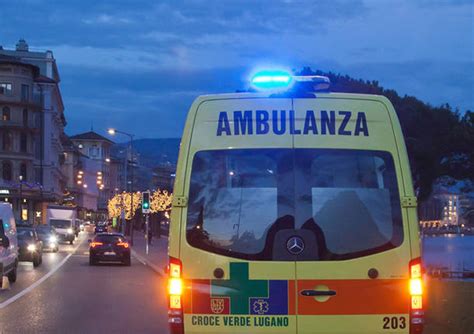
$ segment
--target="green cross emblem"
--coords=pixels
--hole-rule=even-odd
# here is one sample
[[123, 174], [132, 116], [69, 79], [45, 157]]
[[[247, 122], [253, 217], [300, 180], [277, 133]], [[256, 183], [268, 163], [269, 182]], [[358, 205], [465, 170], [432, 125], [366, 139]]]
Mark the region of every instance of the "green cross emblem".
[[230, 297], [230, 314], [250, 314], [249, 305], [250, 299], [251, 297], [260, 298], [260, 297], [267, 298], [269, 293], [268, 280], [249, 280], [249, 267], [248, 263], [230, 263], [230, 280], [211, 280], [211, 293], [213, 297]]

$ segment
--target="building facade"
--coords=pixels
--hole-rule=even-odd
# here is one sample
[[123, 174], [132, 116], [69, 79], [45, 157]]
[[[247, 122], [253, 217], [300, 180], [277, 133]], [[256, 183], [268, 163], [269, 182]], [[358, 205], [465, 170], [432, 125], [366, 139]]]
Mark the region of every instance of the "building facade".
[[97, 188], [93, 186], [96, 182], [95, 178], [100, 168], [99, 163], [88, 158], [89, 157], [81, 153], [77, 146], [68, 138], [63, 142], [65, 162], [62, 166], [63, 173], [66, 177], [67, 182], [65, 188], [65, 195], [63, 199], [63, 204], [77, 206], [78, 218], [88, 220], [93, 219], [98, 206], [98, 199], [99, 193]]
[[0, 194], [3, 200], [12, 204], [17, 219], [21, 220], [30, 221], [34, 218], [33, 213], [36, 209], [41, 211], [41, 205], [37, 206], [42, 196], [42, 184], [38, 178], [38, 169], [35, 163], [40, 159], [41, 151], [37, 144], [40, 140], [41, 122], [41, 113], [42, 109], [39, 96], [34, 93], [35, 82], [39, 76], [39, 69], [35, 66], [24, 63], [15, 58], [0, 55], [0, 183]]
[[62, 142], [66, 122], [64, 114], [64, 107], [59, 86], [60, 79], [55, 60], [51, 51], [39, 52], [30, 51], [28, 45], [24, 40], [19, 40], [15, 50], [7, 50], [0, 47], [0, 60], [2, 64], [0, 71], [0, 96], [2, 117], [1, 138], [2, 181], [5, 186], [9, 185], [13, 196], [8, 199], [16, 203], [21, 196], [21, 205], [13, 204], [17, 218], [31, 222], [45, 222], [45, 211], [48, 203], [56, 203], [61, 202], [66, 182], [61, 166], [64, 161]]
[[87, 157], [91, 160], [89, 164], [94, 163], [96, 167], [86, 169], [90, 171], [95, 169], [94, 180], [89, 182], [92, 184], [87, 184], [87, 188], [92, 187], [98, 191], [97, 210], [103, 213], [107, 211], [107, 204], [109, 199], [113, 196], [115, 189], [119, 185], [118, 175], [112, 167], [112, 174], [111, 171], [111, 167], [112, 161], [110, 155], [110, 151], [111, 147], [114, 143], [108, 139], [92, 131], [72, 136], [70, 138], [81, 154]]

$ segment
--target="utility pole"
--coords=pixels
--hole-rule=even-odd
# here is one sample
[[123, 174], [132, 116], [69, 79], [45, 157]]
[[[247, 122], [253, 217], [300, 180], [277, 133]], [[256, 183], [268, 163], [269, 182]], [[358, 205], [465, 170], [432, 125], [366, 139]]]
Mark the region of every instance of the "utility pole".
[[146, 217], [145, 224], [145, 251], [148, 256], [149, 250], [150, 237], [149, 232], [149, 223], [150, 203], [150, 191], [146, 191], [142, 193], [142, 214], [145, 214], [145, 219]]
[[20, 175], [19, 178], [19, 207], [19, 220], [22, 221], [23, 206], [22, 197], [22, 187], [23, 175]]
[[131, 246], [133, 246], [134, 223], [134, 219], [135, 211], [133, 206], [134, 184], [134, 172], [133, 143], [133, 136], [134, 135], [130, 136], [130, 142], [131, 162], [131, 173], [130, 171], [131, 177], [131, 218], [130, 223], [131, 221], [131, 227], [130, 236]]

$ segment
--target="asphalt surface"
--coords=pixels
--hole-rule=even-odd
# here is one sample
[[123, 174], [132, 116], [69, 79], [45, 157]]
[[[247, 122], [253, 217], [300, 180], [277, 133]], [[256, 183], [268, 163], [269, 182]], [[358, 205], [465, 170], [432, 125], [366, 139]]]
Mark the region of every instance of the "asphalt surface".
[[132, 257], [132, 267], [110, 264], [89, 267], [87, 239], [92, 237], [83, 232], [73, 245], [61, 244], [59, 253], [44, 253], [42, 265], [34, 269], [31, 263], [24, 262], [20, 263], [17, 282], [0, 291], [0, 333], [168, 333], [167, 324], [167, 304], [164, 278]]

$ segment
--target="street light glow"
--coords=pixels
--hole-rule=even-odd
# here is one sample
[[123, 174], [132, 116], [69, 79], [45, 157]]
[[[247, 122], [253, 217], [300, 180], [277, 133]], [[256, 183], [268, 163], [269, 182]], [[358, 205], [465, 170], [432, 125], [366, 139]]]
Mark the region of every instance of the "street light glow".
[[116, 134], [116, 130], [112, 128], [110, 128], [109, 130], [108, 128], [108, 133], [111, 135], [115, 135]]

